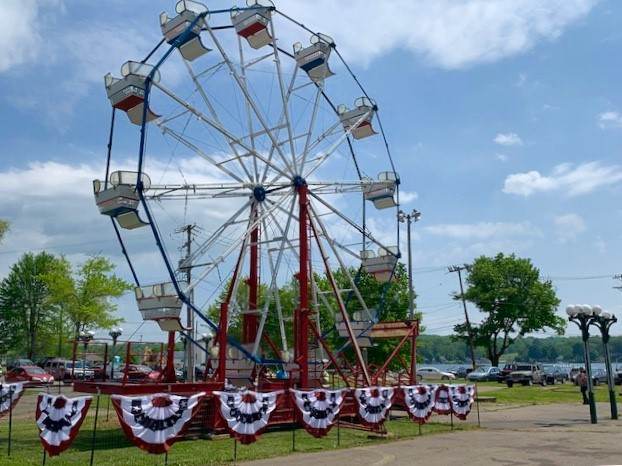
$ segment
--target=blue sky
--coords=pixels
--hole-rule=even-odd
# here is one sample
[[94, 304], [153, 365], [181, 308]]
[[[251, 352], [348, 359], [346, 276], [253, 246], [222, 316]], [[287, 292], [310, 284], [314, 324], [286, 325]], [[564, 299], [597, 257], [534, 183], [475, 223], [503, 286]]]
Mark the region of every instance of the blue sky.
[[[446, 265], [468, 262], [479, 255], [502, 251], [528, 257], [554, 282], [562, 302], [560, 314], [569, 303], [598, 304], [620, 314], [622, 297], [611, 277], [619, 272], [621, 197], [622, 102], [619, 93], [622, 71], [617, 65], [622, 36], [619, 27], [622, 5], [612, 0], [473, 0], [349, 2], [347, 9], [328, 0], [309, 2], [286, 0], [276, 5], [310, 27], [329, 33], [378, 105], [409, 203], [403, 206], [424, 212], [413, 242], [418, 304], [430, 332], [447, 334], [461, 318], [461, 309], [449, 296], [457, 287], [455, 275], [446, 274]], [[77, 0], [3, 1], [0, 23], [0, 106], [2, 150], [0, 165], [0, 215], [12, 221], [12, 229], [0, 248], [0, 271], [3, 275], [24, 250], [45, 249], [66, 254], [76, 263], [97, 252], [112, 256], [123, 276], [129, 276], [106, 218], [98, 215], [90, 193], [90, 179], [103, 173], [110, 108], [103, 86], [103, 74], [117, 71], [124, 60], [143, 57], [160, 38], [157, 15], [163, 10], [173, 11], [173, 1], [94, 2]], [[122, 161], [131, 160], [137, 137], [130, 129], [120, 129]], [[155, 249], [147, 238], [137, 242], [138, 264], [149, 269]], [[140, 319], [130, 298], [123, 300], [120, 311], [130, 332]], [[355, 96], [345, 79], [345, 70], [336, 65], [335, 91], [342, 92], [347, 103]], [[375, 145], [361, 150], [372, 171], [380, 168]], [[167, 71], [174, 89], [184, 89], [184, 79], [172, 65]], [[161, 338], [155, 327], [143, 327], [144, 338]], [[283, 43], [295, 41], [292, 31], [283, 29]], [[195, 169], [202, 177], [212, 176], [207, 166]], [[213, 2], [210, 9], [231, 5], [226, 2]], [[179, 241], [171, 236], [169, 250]]]

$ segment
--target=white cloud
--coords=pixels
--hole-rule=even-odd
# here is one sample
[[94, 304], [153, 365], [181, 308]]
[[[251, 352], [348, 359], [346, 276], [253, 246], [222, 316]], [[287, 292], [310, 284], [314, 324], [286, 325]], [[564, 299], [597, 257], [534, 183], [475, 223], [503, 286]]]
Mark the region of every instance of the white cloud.
[[496, 154], [495, 157], [498, 160], [502, 162], [506, 162], [508, 160], [508, 156], [504, 154]]
[[540, 231], [528, 222], [513, 223], [499, 222], [481, 222], [472, 224], [441, 224], [424, 227], [424, 231], [430, 235], [445, 237], [462, 240], [481, 240], [494, 238], [536, 236], [541, 235]]
[[0, 9], [0, 73], [5, 72], [15, 66], [33, 61], [38, 55], [41, 42], [41, 37], [37, 29], [39, 6], [37, 0], [4, 0]]
[[601, 129], [616, 128], [622, 128], [622, 116], [619, 112], [613, 111], [608, 111], [598, 115], [598, 123]]
[[538, 192], [545, 192], [562, 191], [569, 196], [575, 196], [589, 193], [600, 187], [611, 185], [622, 181], [622, 167], [615, 165], [606, 166], [596, 161], [575, 165], [568, 163], [555, 166], [551, 175], [546, 176], [535, 170], [527, 172], [512, 174], [506, 177], [502, 191], [508, 194], [514, 194], [526, 197]]
[[589, 13], [598, 0], [435, 0], [386, 0], [374, 7], [366, 0], [351, 0], [345, 8], [343, 3], [332, 0], [316, 0], [311, 4], [294, 0], [281, 0], [277, 6], [312, 29], [318, 29], [334, 37], [337, 44], [351, 60], [368, 63], [377, 57], [394, 49], [406, 50], [422, 57], [435, 66], [451, 69], [460, 68], [478, 63], [491, 62], [530, 50], [539, 41], [557, 39], [568, 26]]
[[508, 133], [498, 133], [494, 139], [494, 142], [499, 145], [506, 146], [513, 146], [522, 145], [523, 143], [522, 139], [515, 133], [512, 132]]
[[584, 219], [579, 214], [569, 213], [570, 214], [559, 215], [554, 218], [554, 223], [557, 235], [561, 242], [565, 242], [576, 239], [577, 236], [585, 231], [586, 227]]
[[400, 190], [400, 203], [405, 204], [411, 203], [412, 202], [418, 199], [418, 193], [414, 191], [404, 191]]

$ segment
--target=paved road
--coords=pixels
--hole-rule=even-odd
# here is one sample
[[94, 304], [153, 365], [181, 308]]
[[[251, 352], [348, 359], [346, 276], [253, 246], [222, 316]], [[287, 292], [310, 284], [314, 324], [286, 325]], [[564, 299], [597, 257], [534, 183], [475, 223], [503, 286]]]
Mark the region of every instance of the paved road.
[[[488, 409], [482, 412], [482, 430], [467, 431], [425, 436], [420, 438], [349, 449], [297, 455], [244, 463], [248, 465], [263, 466], [293, 465], [302, 466], [337, 465], [341, 466], [438, 465], [466, 464], [471, 465], [560, 465], [569, 466], [622, 464], [622, 421], [600, 420], [598, 425], [591, 425], [586, 407], [581, 405], [557, 404], [551, 405], [518, 407], [514, 408]], [[608, 405], [599, 404], [598, 411], [603, 418], [608, 414]]]

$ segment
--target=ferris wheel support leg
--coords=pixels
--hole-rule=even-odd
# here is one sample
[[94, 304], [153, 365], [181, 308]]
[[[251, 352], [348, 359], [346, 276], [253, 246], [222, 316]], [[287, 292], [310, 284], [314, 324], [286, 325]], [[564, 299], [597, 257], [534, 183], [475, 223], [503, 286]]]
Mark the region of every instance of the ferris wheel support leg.
[[[257, 337], [258, 327], [258, 322], [257, 311], [259, 300], [259, 262], [258, 253], [259, 231], [259, 226], [257, 223], [251, 232], [250, 239], [250, 263], [249, 278], [247, 282], [249, 287], [249, 292], [248, 311], [253, 313], [243, 314], [243, 343], [253, 343]], [[257, 221], [258, 213], [257, 207], [255, 203], [252, 215], [255, 223]]]
[[174, 364], [175, 340], [175, 333], [175, 331], [168, 332], [167, 360], [166, 368], [164, 374], [164, 382], [169, 383], [176, 383], [176, 378]]
[[296, 328], [296, 359], [300, 368], [300, 378], [299, 382], [301, 388], [308, 388], [308, 340], [309, 324], [308, 320], [309, 300], [308, 289], [309, 275], [308, 271], [309, 257], [308, 228], [308, 200], [307, 196], [308, 188], [305, 182], [298, 187], [299, 201], [299, 264], [300, 266], [298, 275], [299, 287], [299, 306], [297, 310]]

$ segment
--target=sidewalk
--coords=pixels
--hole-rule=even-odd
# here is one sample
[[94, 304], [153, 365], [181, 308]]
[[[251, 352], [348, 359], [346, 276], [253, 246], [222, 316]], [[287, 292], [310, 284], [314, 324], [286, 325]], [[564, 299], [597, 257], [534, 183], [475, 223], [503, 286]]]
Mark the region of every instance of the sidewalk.
[[480, 465], [526, 465], [531, 464], [554, 465], [581, 465], [622, 464], [622, 421], [612, 421], [608, 419], [609, 405], [598, 404], [599, 424], [590, 425], [588, 409], [584, 405], [553, 404], [488, 410], [482, 413], [482, 430], [432, 435], [420, 438], [356, 448], [290, 456], [250, 462], [244, 464], [259, 466], [277, 466], [281, 465], [314, 466], [324, 465], [355, 466], [411, 465], [415, 464], [436, 465], [467, 464]]

